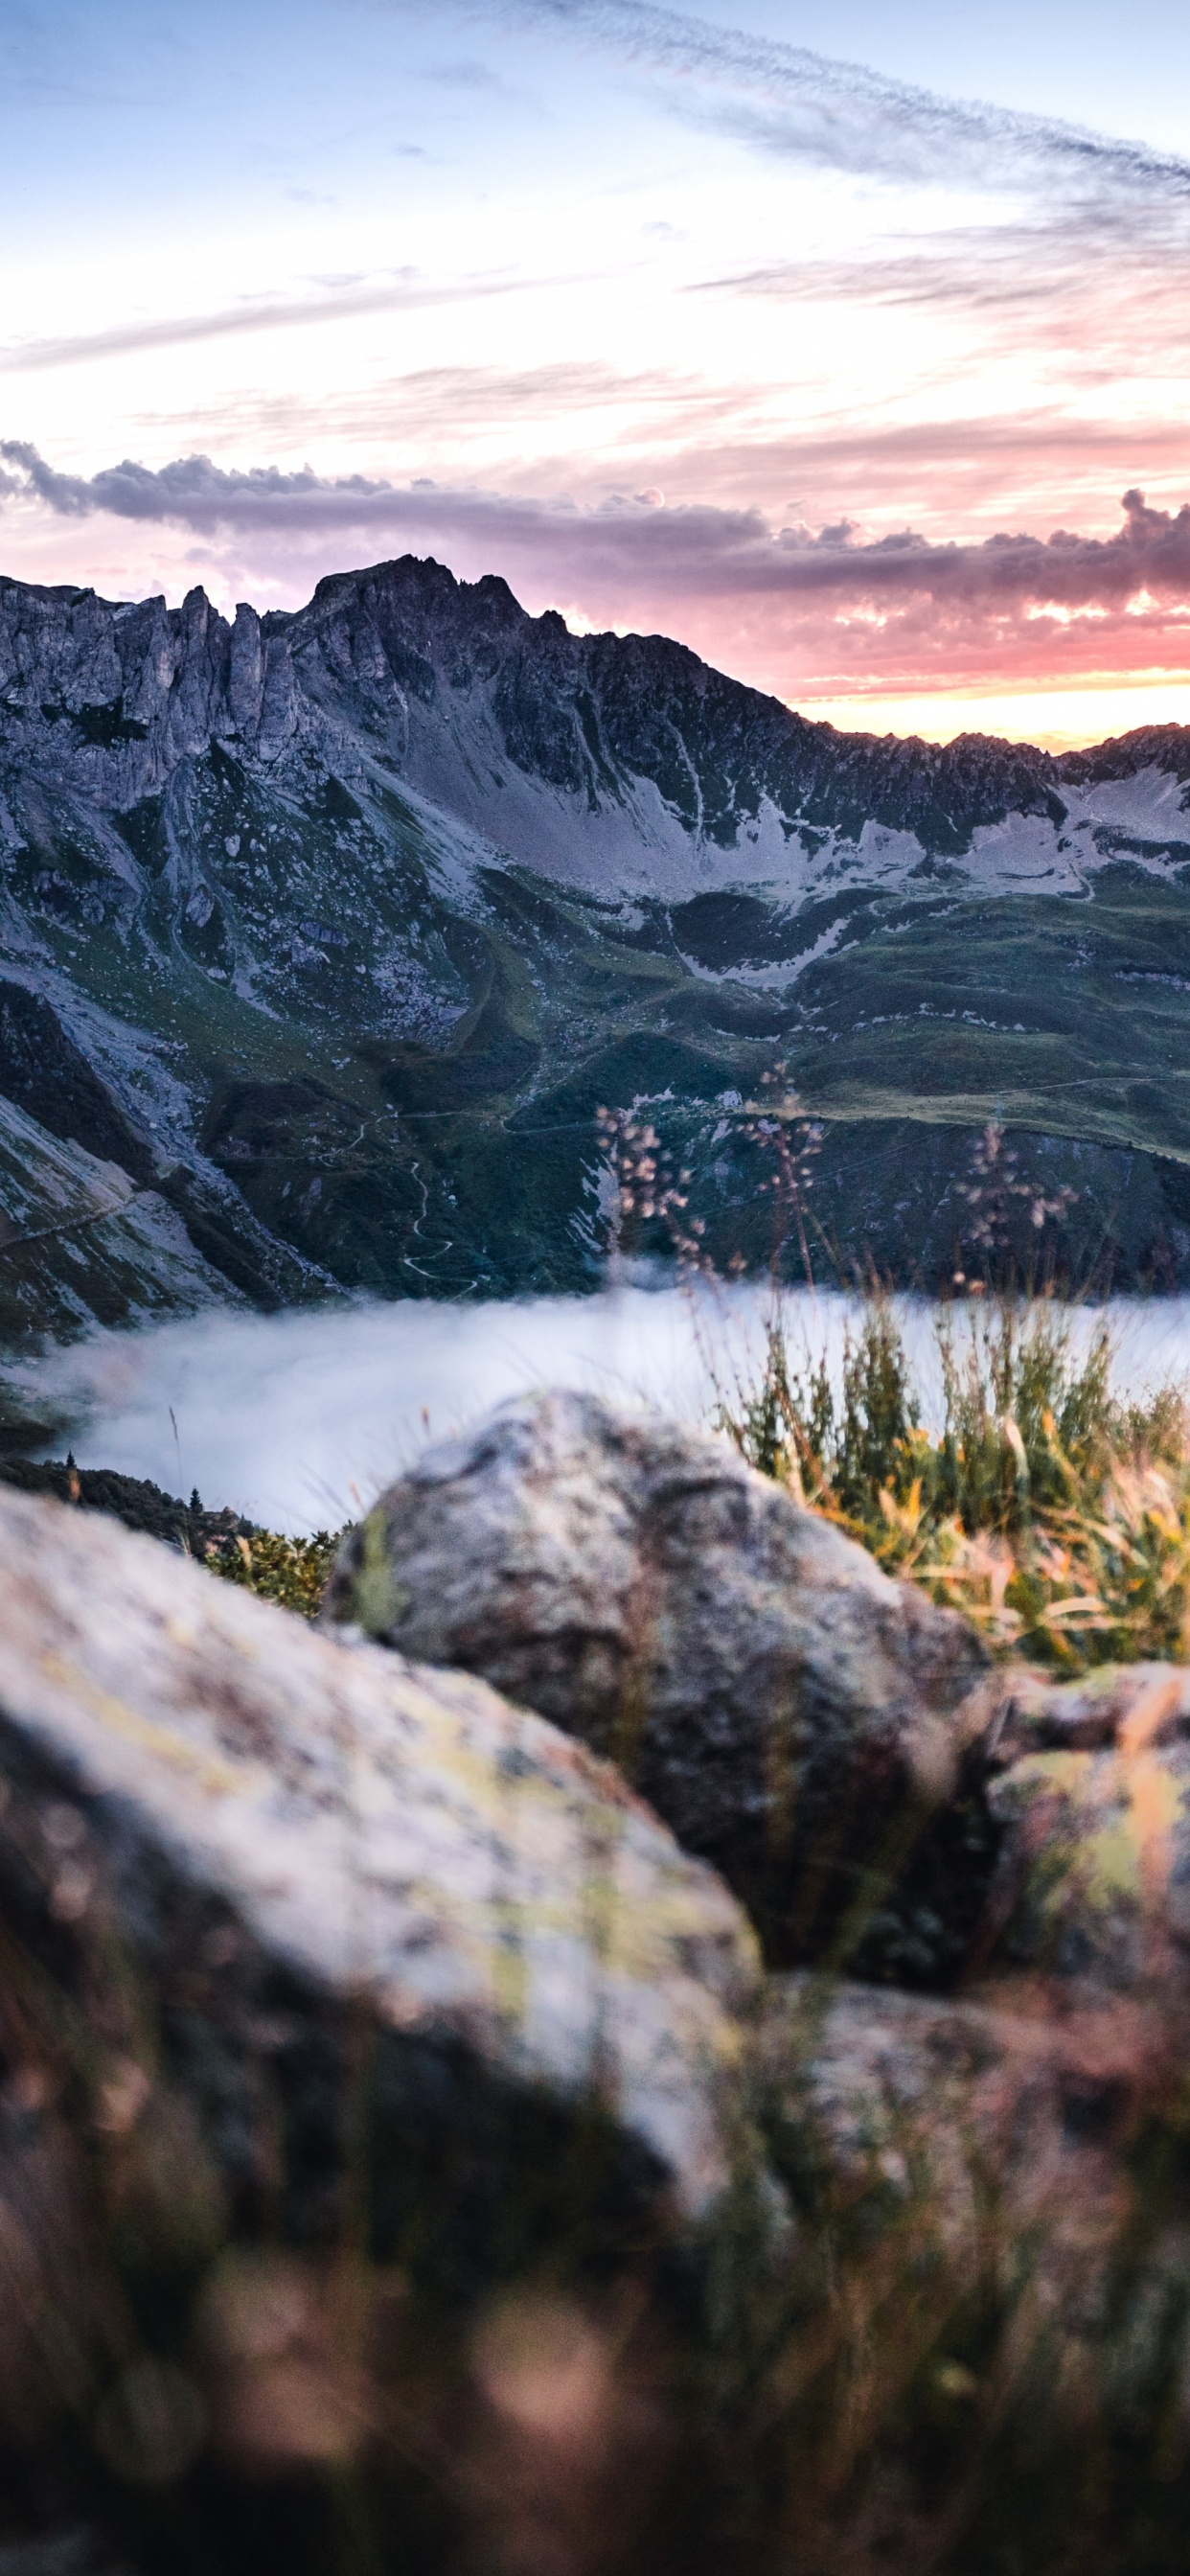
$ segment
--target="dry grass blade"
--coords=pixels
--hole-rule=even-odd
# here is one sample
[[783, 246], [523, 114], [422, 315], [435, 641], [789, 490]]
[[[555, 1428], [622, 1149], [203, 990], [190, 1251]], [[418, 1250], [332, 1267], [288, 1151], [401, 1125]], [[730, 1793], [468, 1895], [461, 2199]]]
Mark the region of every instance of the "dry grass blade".
[[840, 1387], [833, 1385], [824, 1362], [797, 1371], [775, 1315], [759, 1380], [735, 1405], [722, 1405], [718, 1421], [752, 1463], [848, 1529], [889, 1571], [919, 1583], [940, 1602], [961, 1610], [1003, 1651], [1017, 1650], [1073, 1670], [1095, 1662], [1180, 1658], [1190, 1649], [1190, 1412], [1180, 1390], [1167, 1386], [1142, 1405], [1123, 1405], [1111, 1393], [1109, 1337], [1101, 1327], [1080, 1360], [1059, 1308], [1006, 1295], [938, 1325], [944, 1418], [934, 1434], [922, 1428], [921, 1403], [891, 1304], [875, 1295], [845, 1349]]

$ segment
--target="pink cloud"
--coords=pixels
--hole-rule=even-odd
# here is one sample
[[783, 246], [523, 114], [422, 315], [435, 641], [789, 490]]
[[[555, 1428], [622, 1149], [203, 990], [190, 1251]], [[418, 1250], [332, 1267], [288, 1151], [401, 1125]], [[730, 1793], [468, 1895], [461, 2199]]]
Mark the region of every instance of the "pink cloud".
[[1130, 488], [1113, 534], [999, 532], [976, 540], [931, 538], [911, 529], [866, 540], [845, 517], [815, 532], [803, 526], [773, 527], [759, 508], [627, 494], [585, 505], [525, 494], [270, 469], [232, 471], [195, 456], [155, 470], [128, 461], [88, 477], [58, 473], [27, 445], [0, 442], [0, 497], [55, 524], [121, 521], [148, 531], [186, 530], [276, 597], [280, 566], [295, 604], [320, 573], [399, 551], [439, 554], [466, 578], [499, 570], [534, 608], [563, 597], [596, 623], [675, 632], [711, 659], [790, 696], [850, 690], [1042, 684], [1190, 669], [1190, 505], [1160, 509]]

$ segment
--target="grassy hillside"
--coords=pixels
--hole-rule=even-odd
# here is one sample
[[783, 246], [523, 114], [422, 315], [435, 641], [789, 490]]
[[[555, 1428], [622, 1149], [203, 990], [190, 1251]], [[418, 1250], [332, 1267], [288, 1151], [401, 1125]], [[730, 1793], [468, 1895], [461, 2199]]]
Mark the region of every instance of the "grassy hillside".
[[1168, 881], [1121, 862], [1096, 877], [1092, 899], [940, 900], [936, 904], [872, 906], [852, 948], [807, 971], [802, 989], [810, 1018], [795, 1052], [805, 1094], [824, 1114], [916, 1116], [970, 1125], [991, 1114], [1058, 1134], [1186, 1158], [1190, 1153], [1190, 870]]

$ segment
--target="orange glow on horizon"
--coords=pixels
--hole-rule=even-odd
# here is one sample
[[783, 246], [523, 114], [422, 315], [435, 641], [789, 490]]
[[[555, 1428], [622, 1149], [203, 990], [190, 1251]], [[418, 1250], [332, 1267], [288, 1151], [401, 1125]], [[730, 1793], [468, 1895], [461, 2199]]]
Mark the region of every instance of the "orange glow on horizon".
[[787, 701], [806, 718], [830, 722], [842, 731], [916, 736], [943, 744], [966, 732], [989, 734], [1056, 752], [1087, 747], [1147, 725], [1190, 725], [1190, 677], [1129, 684], [1114, 682], [1084, 689], [1009, 691], [963, 695], [942, 691], [895, 695], [867, 694], [816, 699], [804, 693]]

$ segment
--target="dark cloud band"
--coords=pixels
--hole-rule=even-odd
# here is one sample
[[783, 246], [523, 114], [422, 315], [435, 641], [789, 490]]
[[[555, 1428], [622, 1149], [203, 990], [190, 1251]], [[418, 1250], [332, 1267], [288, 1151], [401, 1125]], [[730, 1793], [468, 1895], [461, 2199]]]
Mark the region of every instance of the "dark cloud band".
[[774, 533], [760, 511], [699, 504], [667, 507], [648, 496], [621, 496], [593, 506], [418, 482], [405, 488], [359, 475], [333, 478], [272, 468], [227, 470], [198, 455], [154, 469], [127, 460], [88, 477], [59, 473], [30, 444], [0, 441], [0, 499], [34, 499], [58, 516], [79, 518], [101, 513], [140, 522], [171, 522], [210, 537], [229, 531], [243, 539], [338, 536], [346, 546], [482, 544], [493, 567], [531, 563], [560, 593], [594, 583], [601, 594], [763, 598], [838, 611], [893, 608], [915, 599], [1010, 612], [1053, 603], [1065, 609], [1120, 609], [1145, 594], [1166, 602], [1190, 601], [1190, 504], [1175, 512], [1150, 507], [1135, 489], [1124, 496], [1122, 527], [1107, 539], [1059, 530], [1048, 538], [1002, 533], [978, 543], [935, 543], [911, 531], [863, 543], [846, 520], [818, 533], [788, 526]]

